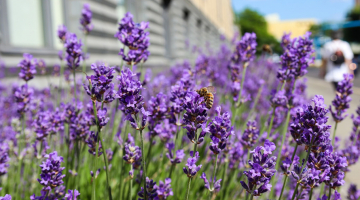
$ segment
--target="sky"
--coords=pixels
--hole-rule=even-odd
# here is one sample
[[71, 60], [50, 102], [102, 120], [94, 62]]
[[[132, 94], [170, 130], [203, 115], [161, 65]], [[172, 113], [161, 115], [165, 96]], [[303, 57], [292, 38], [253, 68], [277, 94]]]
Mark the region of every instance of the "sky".
[[339, 22], [345, 20], [346, 13], [351, 9], [354, 5], [355, 0], [232, 0], [232, 4], [235, 11], [240, 11], [248, 7], [256, 10], [262, 14], [265, 15], [277, 13], [280, 17], [281, 20], [299, 19], [310, 18], [316, 19], [319, 22]]

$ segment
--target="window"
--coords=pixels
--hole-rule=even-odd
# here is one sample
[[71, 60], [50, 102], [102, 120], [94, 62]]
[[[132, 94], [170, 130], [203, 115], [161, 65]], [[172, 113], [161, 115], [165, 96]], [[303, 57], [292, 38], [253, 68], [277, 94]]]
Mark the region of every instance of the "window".
[[53, 30], [52, 32], [52, 36], [54, 43], [54, 47], [57, 49], [61, 49], [63, 48], [63, 44], [60, 41], [57, 35], [58, 26], [64, 24], [64, 18], [63, 1], [61, 0], [53, 0], [55, 1], [51, 1], [51, 12], [52, 26]]
[[44, 36], [44, 28], [42, 18], [42, 9], [41, 0], [32, 0], [28, 1], [20, 0], [11, 0], [7, 2], [8, 20], [10, 45], [14, 46], [29, 47], [42, 47], [45, 45]]

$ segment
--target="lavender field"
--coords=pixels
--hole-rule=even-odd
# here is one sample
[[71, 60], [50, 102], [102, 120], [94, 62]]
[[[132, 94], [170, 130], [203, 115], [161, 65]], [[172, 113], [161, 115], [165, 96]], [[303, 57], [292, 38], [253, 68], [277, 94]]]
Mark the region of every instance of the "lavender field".
[[[92, 64], [87, 61], [91, 55], [87, 51], [87, 42], [68, 30], [66, 26], [59, 24], [57, 34], [63, 45], [63, 50], [59, 52], [59, 62], [50, 73], [43, 59], [26, 53], [18, 65], [18, 78], [12, 82], [0, 80], [0, 120], [0, 200], [29, 199], [33, 200], [122, 199], [160, 200], [169, 199], [194, 200], [209, 199], [214, 200], [237, 199], [303, 199], [336, 200], [343, 199], [356, 200], [360, 198], [360, 192], [355, 184], [345, 182], [345, 177], [358, 161], [360, 146], [360, 106], [354, 114], [349, 111], [353, 89], [353, 74], [346, 74], [337, 87], [330, 105], [326, 105], [322, 95], [307, 96], [307, 69], [314, 61], [314, 49], [310, 31], [300, 37], [292, 38], [290, 34], [283, 34], [281, 45], [283, 51], [279, 62], [274, 62], [268, 49], [259, 50], [256, 33], [235, 34], [231, 42], [221, 37], [222, 44], [220, 49], [194, 49], [194, 54], [198, 55], [195, 63], [185, 60], [159, 73], [154, 73], [144, 64], [151, 55], [148, 28], [152, 24], [148, 22], [135, 22], [131, 13], [126, 13], [114, 34], [121, 44], [118, 56], [123, 59], [118, 66], [109, 66], [104, 59]], [[85, 37], [93, 30], [92, 13], [89, 4], [84, 4], [79, 25]], [[339, 139], [339, 135], [344, 134], [339, 125], [346, 117], [353, 121], [350, 137]], [[3, 73], [6, 60], [0, 60], [0, 76], [5, 79]], [[36, 81], [41, 79], [41, 88], [30, 86]], [[91, 70], [86, 71], [86, 66], [91, 66]], [[348, 192], [340, 194], [340, 189]]]

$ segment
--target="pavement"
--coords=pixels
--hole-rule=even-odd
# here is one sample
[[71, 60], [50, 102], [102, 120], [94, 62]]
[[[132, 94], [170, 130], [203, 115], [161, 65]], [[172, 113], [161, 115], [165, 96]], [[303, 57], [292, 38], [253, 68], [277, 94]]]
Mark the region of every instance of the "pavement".
[[[344, 148], [345, 144], [344, 143], [349, 137], [353, 126], [351, 118], [351, 114], [356, 114], [356, 110], [359, 105], [360, 107], [360, 77], [354, 79], [354, 89], [353, 87], [354, 92], [351, 96], [352, 99], [349, 110], [347, 112], [349, 115], [343, 121], [338, 124], [336, 135], [341, 139], [340, 144], [340, 149]], [[306, 77], [308, 80], [308, 87], [307, 89], [308, 97], [311, 97], [315, 95], [321, 95], [324, 97], [326, 105], [331, 105], [331, 101], [334, 99], [335, 95], [333, 87], [330, 83], [318, 78], [318, 69], [314, 68], [310, 68], [307, 76]], [[345, 187], [341, 187], [341, 191], [342, 197], [346, 197], [347, 193], [347, 189], [349, 188], [350, 183], [356, 184], [360, 187], [360, 173], [358, 173], [360, 170], [360, 160], [358, 163], [350, 167], [350, 172], [347, 172], [345, 178], [346, 183]], [[334, 127], [335, 124], [330, 115], [328, 124], [332, 125]], [[330, 133], [333, 134], [333, 128]]]

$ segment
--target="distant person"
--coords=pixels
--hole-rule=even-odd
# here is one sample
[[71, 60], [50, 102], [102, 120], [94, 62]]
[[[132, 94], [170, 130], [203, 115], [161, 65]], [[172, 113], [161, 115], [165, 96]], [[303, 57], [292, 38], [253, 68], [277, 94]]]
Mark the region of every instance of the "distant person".
[[354, 56], [349, 44], [349, 43], [345, 42], [340, 39], [340, 33], [337, 29], [337, 31], [332, 31], [331, 36], [332, 41], [325, 43], [321, 51], [322, 61], [322, 65], [320, 71], [320, 77], [325, 78], [326, 81], [331, 82], [336, 89], [339, 82], [344, 79], [343, 74], [349, 73], [353, 74], [353, 70], [356, 68], [352, 64], [352, 60]]

